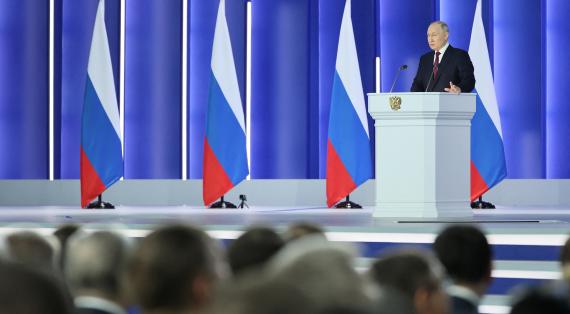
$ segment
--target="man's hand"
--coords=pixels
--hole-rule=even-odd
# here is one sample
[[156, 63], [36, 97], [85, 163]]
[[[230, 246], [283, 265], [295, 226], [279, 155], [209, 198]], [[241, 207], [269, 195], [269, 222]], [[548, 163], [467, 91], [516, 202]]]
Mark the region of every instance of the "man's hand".
[[444, 88], [445, 91], [450, 93], [457, 94], [461, 93], [461, 88], [459, 86], [455, 85], [451, 82], [450, 81], [450, 86], [448, 88]]

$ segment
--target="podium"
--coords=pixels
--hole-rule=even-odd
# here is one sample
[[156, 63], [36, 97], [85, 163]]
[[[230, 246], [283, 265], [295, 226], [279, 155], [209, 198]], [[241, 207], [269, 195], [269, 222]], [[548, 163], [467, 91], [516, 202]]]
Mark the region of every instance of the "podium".
[[476, 95], [472, 93], [457, 94], [441, 93], [382, 93], [380, 94], [368, 94], [368, 106], [370, 115], [375, 119], [375, 158], [376, 194], [373, 217], [409, 218], [472, 217], [470, 205], [470, 130], [471, 122], [476, 106]]

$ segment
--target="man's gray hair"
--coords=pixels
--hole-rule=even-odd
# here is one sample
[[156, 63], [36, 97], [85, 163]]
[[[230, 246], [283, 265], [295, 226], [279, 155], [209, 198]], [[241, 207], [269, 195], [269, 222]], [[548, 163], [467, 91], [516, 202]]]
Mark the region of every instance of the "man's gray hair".
[[442, 21], [434, 21], [436, 22], [432, 22], [431, 25], [439, 25], [443, 31], [443, 32], [448, 33], [449, 33], [449, 29], [448, 24]]
[[73, 292], [76, 296], [82, 294], [82, 291], [96, 291], [103, 293], [109, 297], [117, 297], [121, 292], [121, 285], [124, 269], [126, 264], [130, 246], [126, 239], [114, 233], [106, 231], [98, 231], [86, 236], [76, 237], [71, 239], [69, 245], [69, 249], [67, 257], [66, 278]]

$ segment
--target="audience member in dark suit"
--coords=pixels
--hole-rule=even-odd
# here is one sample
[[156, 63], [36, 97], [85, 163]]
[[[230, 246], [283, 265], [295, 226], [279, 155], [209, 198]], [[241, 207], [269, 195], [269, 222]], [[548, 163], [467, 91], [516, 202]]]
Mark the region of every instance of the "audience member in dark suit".
[[80, 236], [72, 237], [69, 241], [69, 248], [66, 258], [66, 267], [65, 271], [67, 280], [75, 299], [76, 313], [81, 314], [126, 314], [125, 310], [127, 303], [124, 294], [124, 288], [123, 279], [130, 246], [125, 239], [114, 233], [103, 231], [99, 231], [86, 236]]
[[475, 86], [474, 68], [470, 58], [466, 51], [453, 47], [448, 43], [449, 32], [447, 24], [441, 21], [437, 21], [430, 24], [427, 32], [428, 44], [433, 51], [424, 54], [420, 59], [418, 70], [413, 82], [411, 89], [412, 92], [448, 92], [452, 93], [471, 92]]
[[453, 281], [453, 285], [448, 288], [448, 292], [452, 300], [452, 314], [477, 314], [480, 301], [491, 282], [492, 260], [492, 251], [484, 234], [477, 228], [470, 226], [452, 226], [445, 229], [436, 239], [434, 243], [434, 250]]
[[449, 314], [449, 299], [443, 287], [443, 281], [445, 274], [442, 266], [436, 258], [421, 251], [399, 251], [382, 257], [372, 265], [370, 272], [372, 280], [379, 286], [381, 294], [379, 305], [379, 313], [387, 313], [388, 308], [392, 313], [435, 314]]
[[143, 314], [160, 313], [176, 314], [181, 313], [200, 313], [211, 303], [214, 285], [221, 274], [222, 266], [218, 252], [212, 239], [204, 232], [196, 228], [182, 225], [173, 225], [158, 229], [142, 239], [129, 264], [127, 275], [131, 291], [135, 302], [141, 309]]

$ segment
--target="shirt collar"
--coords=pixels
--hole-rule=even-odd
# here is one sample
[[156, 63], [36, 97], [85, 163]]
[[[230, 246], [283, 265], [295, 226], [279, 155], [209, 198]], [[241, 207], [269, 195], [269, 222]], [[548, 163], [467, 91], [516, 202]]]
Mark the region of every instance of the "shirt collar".
[[476, 306], [478, 306], [481, 300], [481, 298], [472, 290], [468, 288], [462, 286], [456, 285], [452, 285], [447, 288], [448, 295], [456, 297], [466, 300]]
[[128, 313], [117, 304], [108, 300], [102, 298], [90, 296], [82, 296], [74, 299], [74, 303], [76, 307], [81, 308], [86, 308], [97, 309], [105, 311], [114, 314], [126, 314]]

